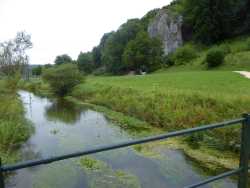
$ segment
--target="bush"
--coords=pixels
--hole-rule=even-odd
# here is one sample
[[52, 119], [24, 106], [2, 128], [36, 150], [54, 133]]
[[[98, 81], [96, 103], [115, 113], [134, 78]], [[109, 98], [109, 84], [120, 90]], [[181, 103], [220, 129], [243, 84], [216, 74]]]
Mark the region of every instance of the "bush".
[[206, 62], [209, 68], [216, 67], [222, 64], [224, 61], [226, 53], [225, 52], [222, 48], [216, 47], [217, 48], [212, 48], [212, 49], [208, 51], [206, 58]]
[[83, 81], [83, 77], [80, 73], [76, 65], [72, 64], [64, 64], [62, 65], [53, 67], [46, 70], [43, 74], [43, 79], [49, 83], [54, 93], [59, 96], [64, 96], [70, 92], [73, 88], [74, 87], [82, 81]]
[[16, 72], [18, 73], [15, 73], [14, 75], [6, 77], [5, 80], [5, 87], [9, 92], [14, 93], [16, 92], [18, 88], [18, 84], [20, 80], [21, 76], [20, 73]]
[[193, 46], [191, 45], [185, 45], [185, 46], [178, 48], [171, 57], [171, 61], [172, 61], [177, 65], [181, 65], [189, 62], [197, 57], [197, 53]]
[[170, 66], [174, 65], [175, 61], [174, 63], [173, 56], [173, 54], [167, 54], [169, 55], [165, 55], [163, 58], [163, 61], [164, 65]]
[[248, 40], [247, 38], [246, 45], [246, 50], [249, 51], [250, 51], [250, 37]]
[[229, 44], [227, 43], [224, 44], [217, 48], [220, 48], [224, 53], [226, 55], [230, 54], [232, 51]]
[[104, 75], [106, 72], [106, 68], [104, 67], [100, 67], [96, 69], [92, 72], [92, 74], [97, 76], [102, 75]]

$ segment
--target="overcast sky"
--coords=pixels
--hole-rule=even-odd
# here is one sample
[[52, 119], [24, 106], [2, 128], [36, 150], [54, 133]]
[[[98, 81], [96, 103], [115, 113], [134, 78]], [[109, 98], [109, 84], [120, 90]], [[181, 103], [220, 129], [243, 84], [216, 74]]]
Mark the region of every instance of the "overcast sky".
[[52, 63], [57, 55], [66, 53], [75, 59], [80, 51], [89, 51], [98, 44], [103, 34], [117, 29], [121, 24], [132, 18], [140, 18], [146, 14], [149, 10], [167, 5], [172, 0], [87, 0], [4, 0], [0, 0], [0, 42], [7, 40], [14, 37], [18, 31], [25, 31], [32, 35], [32, 41], [34, 45], [33, 49], [29, 52], [31, 60], [30, 64], [41, 64]]

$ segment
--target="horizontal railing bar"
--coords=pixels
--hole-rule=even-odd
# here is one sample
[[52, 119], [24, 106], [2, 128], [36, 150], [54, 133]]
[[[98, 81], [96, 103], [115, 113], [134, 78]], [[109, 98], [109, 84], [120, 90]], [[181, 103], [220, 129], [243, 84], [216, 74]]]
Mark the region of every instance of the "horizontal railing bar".
[[167, 139], [173, 137], [174, 137], [191, 134], [191, 133], [203, 131], [212, 129], [219, 128], [243, 122], [246, 118], [242, 118], [234, 120], [223, 122], [224, 123], [219, 123], [208, 125], [192, 128], [173, 132], [161, 135], [150, 137], [144, 138], [142, 139], [129, 141], [117, 144], [110, 145], [106, 146], [100, 146], [93, 149], [86, 150], [81, 152], [78, 152], [70, 154], [52, 157], [50, 158], [37, 160], [29, 161], [24, 162], [13, 165], [6, 166], [2, 166], [0, 170], [3, 172], [8, 172], [30, 167], [46, 164], [67, 159], [74, 158], [86, 155], [88, 155], [105, 151], [112, 150], [125, 147], [146, 143], [159, 140]]
[[238, 174], [243, 170], [243, 168], [239, 168], [239, 169], [234, 170], [218, 175], [205, 180], [195, 184], [185, 187], [186, 188], [195, 188], [208, 184], [217, 180], [225, 178], [233, 175]]

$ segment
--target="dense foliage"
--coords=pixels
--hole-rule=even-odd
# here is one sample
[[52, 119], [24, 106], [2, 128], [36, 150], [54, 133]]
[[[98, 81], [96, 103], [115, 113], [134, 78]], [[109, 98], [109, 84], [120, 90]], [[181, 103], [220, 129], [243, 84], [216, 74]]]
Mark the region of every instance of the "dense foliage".
[[[175, 52], [166, 56], [162, 53], [162, 43], [156, 38], [150, 38], [148, 34], [148, 26], [158, 13], [160, 9], [154, 9], [140, 19], [130, 19], [119, 27], [117, 31], [114, 31], [104, 34], [99, 44], [89, 52], [79, 54], [76, 62], [80, 71], [86, 73], [101, 74], [105, 73], [118, 74], [126, 74], [133, 70], [138, 73], [144, 70], [150, 72], [155, 70], [165, 64], [170, 65], [180, 65], [187, 64], [198, 56], [195, 49], [190, 46], [186, 45], [180, 48]], [[182, 15], [183, 19], [182, 32], [185, 43], [190, 40], [196, 43], [208, 45], [212, 45], [230, 38], [241, 35], [250, 33], [250, 0], [173, 0], [169, 5], [161, 9], [170, 12], [174, 16]], [[55, 63], [58, 65], [65, 63], [73, 62], [71, 58], [67, 55], [61, 55], [56, 58]]]
[[40, 64], [39, 66], [33, 67], [32, 70], [32, 75], [39, 76], [42, 74], [42, 67]]
[[122, 63], [122, 56], [125, 49], [129, 41], [133, 40], [141, 29], [140, 21], [137, 19], [133, 19], [135, 20], [130, 20], [119, 28], [117, 32], [113, 33], [107, 40], [105, 47], [102, 52], [102, 62], [105, 66], [107, 70], [108, 71], [117, 74], [123, 72], [125, 72], [126, 68], [127, 68], [125, 64]]
[[93, 56], [91, 52], [83, 53], [81, 52], [78, 57], [77, 59], [77, 63], [79, 70], [86, 73], [90, 73], [94, 70], [95, 66], [95, 64], [93, 62]]
[[[128, 20], [125, 24], [121, 25], [119, 29], [115, 32], [106, 33], [102, 38], [99, 45], [97, 47], [93, 48], [92, 52], [80, 53], [77, 62], [79, 67], [81, 71], [89, 73], [96, 69], [101, 70], [105, 69], [105, 71], [115, 74], [120, 74], [135, 70], [144, 69], [150, 71], [155, 70], [162, 62], [162, 48], [161, 43], [157, 38], [150, 39], [146, 31], [149, 23], [156, 14], [158, 10], [154, 10], [149, 12], [146, 16], [141, 19], [134, 19]], [[132, 55], [132, 50], [136, 50]]]
[[187, 63], [188, 63], [192, 60], [197, 57], [197, 52], [192, 45], [185, 45], [185, 46], [178, 48], [174, 53], [169, 55], [171, 62], [171, 64], [180, 65]]
[[54, 63], [57, 65], [62, 65], [60, 64], [68, 63], [72, 62], [72, 58], [68, 55], [66, 54], [61, 55], [57, 56]]
[[249, 11], [250, 5], [250, 0], [178, 0], [178, 5], [182, 4], [183, 6], [182, 13], [184, 17], [184, 21], [189, 24], [193, 31], [193, 34], [195, 39], [207, 44], [218, 42], [233, 36], [246, 33], [250, 31], [250, 15]]
[[74, 64], [64, 64], [62, 65], [53, 67], [48, 69], [44, 71], [43, 75], [43, 79], [49, 83], [51, 87], [55, 94], [59, 96], [63, 96], [69, 93], [72, 89], [72, 88], [78, 84], [83, 80], [81, 75], [76, 65]]
[[209, 68], [216, 67], [220, 65], [224, 62], [225, 56], [225, 51], [223, 49], [216, 47], [218, 48], [212, 48], [212, 49], [208, 51], [206, 58], [206, 62]]
[[159, 68], [162, 62], [163, 52], [162, 45], [160, 41], [160, 40], [154, 38], [150, 38], [146, 32], [139, 32], [135, 39], [129, 42], [124, 51], [122, 58], [122, 62], [126, 67], [129, 70], [133, 70], [137, 72], [142, 71], [151, 72]]

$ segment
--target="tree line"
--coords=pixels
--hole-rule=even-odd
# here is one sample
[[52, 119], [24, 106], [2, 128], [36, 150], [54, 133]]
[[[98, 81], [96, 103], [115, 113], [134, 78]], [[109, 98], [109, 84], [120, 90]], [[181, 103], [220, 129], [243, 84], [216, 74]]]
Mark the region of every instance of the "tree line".
[[[71, 62], [76, 63], [80, 71], [87, 73], [102, 74], [106, 73], [117, 74], [124, 74], [132, 71], [136, 73], [143, 71], [150, 72], [154, 71], [167, 63], [166, 58], [163, 52], [162, 41], [158, 38], [150, 38], [147, 31], [148, 25], [158, 12], [160, 9], [155, 9], [146, 14], [142, 19], [132, 19], [121, 25], [117, 31], [114, 31], [104, 34], [98, 46], [94, 47], [92, 51], [84, 53], [80, 53], [76, 61], [73, 61], [69, 56], [65, 55], [58, 56], [56, 59], [55, 64], [59, 65], [63, 62]], [[165, 7], [166, 11], [170, 11], [183, 16], [183, 25], [182, 30], [185, 41], [190, 40], [207, 45], [211, 45], [236, 36], [250, 33], [250, 0], [175, 0], [169, 5]]]
[[[65, 63], [73, 63], [77, 65], [78, 69], [86, 74], [103, 74], [107, 73], [114, 74], [125, 74], [132, 71], [136, 73], [143, 72], [152, 72], [169, 63], [169, 58], [164, 55], [162, 43], [159, 38], [150, 38], [147, 31], [148, 25], [154, 18], [160, 9], [156, 9], [149, 12], [141, 19], [131, 19], [121, 25], [117, 31], [106, 33], [101, 38], [100, 43], [89, 52], [81, 52], [76, 60], [74, 60], [66, 54], [57, 56], [54, 63], [57, 65], [61, 65]], [[207, 45], [211, 45], [233, 37], [245, 34], [249, 34], [250, 30], [250, 0], [174, 0], [171, 4], [163, 8], [174, 13], [173, 15], [183, 15], [183, 23], [182, 30], [185, 41], [190, 40]], [[11, 74], [11, 69], [16, 66], [15, 69], [21, 65], [27, 64], [28, 58], [21, 56], [20, 50], [24, 51], [30, 47], [28, 42], [25, 46], [17, 46], [24, 49], [15, 50], [18, 43], [28, 41], [30, 36], [20, 33], [17, 37], [16, 41], [9, 41], [1, 44], [0, 49], [0, 54], [1, 72]], [[39, 66], [32, 71], [34, 75], [40, 75], [43, 69]], [[15, 54], [12, 56], [7, 54]], [[13, 53], [8, 52], [13, 50]], [[44, 66], [49, 68], [49, 65]]]

